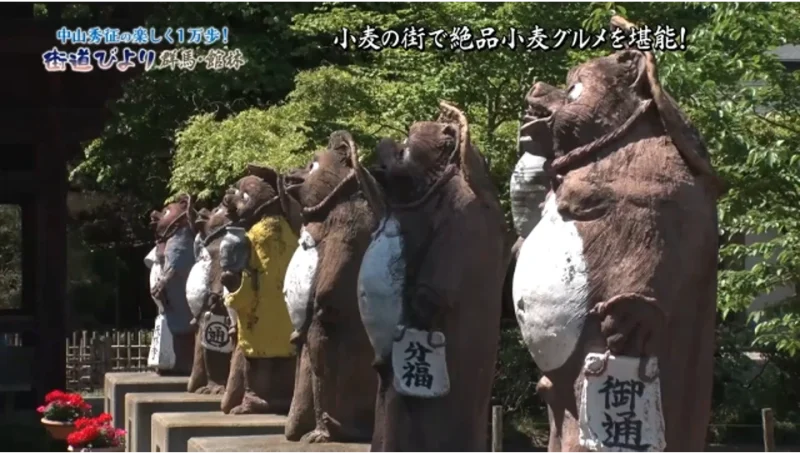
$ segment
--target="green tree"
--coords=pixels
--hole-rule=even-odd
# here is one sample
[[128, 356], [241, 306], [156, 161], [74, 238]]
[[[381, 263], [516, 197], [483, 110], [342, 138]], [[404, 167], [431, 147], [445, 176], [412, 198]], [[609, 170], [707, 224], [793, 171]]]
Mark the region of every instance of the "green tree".
[[22, 211], [20, 206], [14, 205], [0, 205], [0, 310], [21, 308], [22, 278]]
[[[724, 243], [720, 251], [723, 262], [733, 264], [720, 272], [719, 297], [721, 347], [718, 356], [720, 389], [735, 385], [740, 398], [744, 384], [723, 380], [751, 362], [740, 354], [754, 342], [760, 350], [783, 357], [797, 352], [799, 338], [798, 300], [792, 299], [755, 316], [757, 337], [740, 316], [757, 295], [800, 280], [800, 166], [798, 161], [800, 76], [789, 72], [767, 51], [787, 42], [800, 42], [795, 19], [800, 11], [796, 4], [612, 4], [515, 3], [497, 4], [466, 3], [400, 4], [389, 10], [369, 10], [357, 5], [325, 4], [293, 17], [292, 31], [312, 39], [327, 39], [329, 47], [342, 27], [358, 32], [369, 25], [381, 31], [391, 29], [401, 32], [412, 25], [430, 30], [469, 26], [475, 44], [482, 27], [495, 27], [497, 37], [508, 36], [511, 28], [527, 34], [537, 25], [548, 31], [586, 27], [590, 32], [606, 26], [614, 11], [640, 24], [687, 28], [687, 50], [674, 52], [656, 52], [661, 80], [704, 135], [716, 167], [731, 188], [719, 202], [719, 217]], [[352, 54], [351, 64], [331, 64], [298, 73], [294, 89], [281, 104], [263, 112], [242, 114], [214, 127], [207, 116], [180, 133], [171, 187], [173, 191], [193, 190], [207, 184], [217, 190], [234, 180], [248, 159], [284, 167], [292, 165], [323, 145], [329, 132], [343, 127], [354, 133], [366, 159], [379, 136], [401, 136], [412, 121], [435, 117], [439, 99], [450, 100], [464, 109], [472, 125], [473, 138], [491, 163], [491, 171], [505, 207], [508, 202], [507, 182], [516, 157], [514, 142], [524, 96], [535, 79], [561, 85], [570, 66], [608, 51], [608, 46], [593, 52], [563, 48], [546, 52], [525, 52], [522, 43], [516, 51], [501, 46], [494, 51], [453, 51], [449, 38], [444, 40], [445, 49], [361, 51], [335, 49], [340, 54]], [[500, 401], [516, 401], [512, 397], [530, 391], [531, 380], [499, 377]], [[529, 356], [501, 353], [501, 369], [534, 370]], [[769, 229], [779, 233], [775, 239], [745, 247], [735, 238]], [[751, 270], [735, 266], [749, 256], [765, 259]], [[719, 414], [728, 413], [725, 397], [735, 393], [722, 393], [714, 399]], [[515, 332], [503, 336], [504, 352], [514, 350]], [[755, 414], [755, 402], [747, 399], [735, 409]], [[542, 413], [531, 404], [520, 404], [519, 413]], [[192, 168], [197, 165], [214, 170], [213, 174]], [[279, 124], [283, 118], [293, 120], [292, 125]]]
[[175, 135], [194, 114], [210, 114], [219, 119], [255, 106], [264, 108], [279, 101], [291, 90], [295, 71], [314, 66], [326, 56], [326, 49], [309, 40], [302, 40], [289, 29], [293, 14], [313, 9], [311, 4], [251, 4], [188, 3], [180, 4], [158, 5], [145, 24], [159, 28], [200, 25], [231, 28], [229, 47], [241, 49], [248, 62], [238, 70], [209, 71], [201, 65], [192, 72], [164, 70], [149, 71], [128, 81], [122, 96], [111, 105], [112, 115], [103, 135], [86, 146], [81, 160], [72, 171], [71, 180], [82, 188], [126, 195], [138, 200], [140, 212], [160, 206], [169, 194], [168, 183], [175, 144]]

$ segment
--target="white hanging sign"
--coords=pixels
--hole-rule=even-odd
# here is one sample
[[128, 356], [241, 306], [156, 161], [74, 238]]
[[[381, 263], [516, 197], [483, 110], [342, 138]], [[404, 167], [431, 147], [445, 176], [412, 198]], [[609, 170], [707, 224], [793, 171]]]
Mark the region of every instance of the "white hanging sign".
[[173, 343], [173, 335], [169, 328], [165, 317], [160, 313], [156, 318], [153, 333], [149, 356], [148, 357], [148, 366], [164, 370], [172, 369], [176, 362]]
[[210, 312], [206, 312], [202, 317], [201, 326], [201, 344], [205, 349], [223, 353], [231, 353], [233, 350], [233, 342], [230, 333], [230, 326], [225, 316], [214, 314]]
[[[664, 451], [666, 446], [664, 421], [662, 409], [657, 359], [653, 357], [647, 359], [591, 353], [585, 359], [583, 370], [583, 387], [580, 404], [580, 445], [591, 451], [612, 451], [616, 452], [639, 451]], [[643, 377], [639, 375], [640, 360], [649, 360]]]
[[394, 387], [397, 392], [403, 395], [422, 398], [433, 398], [445, 396], [449, 393], [450, 385], [445, 352], [446, 340], [444, 334], [438, 331], [430, 332], [402, 326], [398, 326], [392, 352], [392, 361], [394, 372]]

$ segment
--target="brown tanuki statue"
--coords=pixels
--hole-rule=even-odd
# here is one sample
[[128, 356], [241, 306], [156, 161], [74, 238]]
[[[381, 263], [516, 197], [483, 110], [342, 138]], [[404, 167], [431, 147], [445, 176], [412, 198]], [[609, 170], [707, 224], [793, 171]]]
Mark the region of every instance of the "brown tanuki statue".
[[222, 205], [210, 211], [202, 209], [196, 213], [190, 211], [190, 216], [196, 233], [194, 247], [195, 263], [188, 278], [186, 288], [187, 297], [197, 331], [195, 342], [194, 363], [188, 385], [188, 391], [203, 394], [223, 394], [228, 378], [232, 353], [236, 342], [235, 331], [223, 301], [223, 287], [221, 281], [220, 248], [221, 240], [230, 221], [227, 216], [227, 211]]
[[[716, 200], [723, 187], [713, 172], [701, 137], [659, 83], [652, 53], [625, 50], [581, 64], [569, 72], [565, 91], [537, 82], [527, 96], [526, 124], [521, 127], [520, 145], [525, 151], [545, 158], [550, 187], [540, 221], [526, 238], [520, 252], [514, 277], [513, 296], [518, 321], [533, 358], [545, 375], [536, 388], [550, 406], [550, 451], [662, 451], [699, 451], [704, 448], [711, 401], [718, 252]], [[613, 23], [628, 26], [618, 16]]]
[[486, 162], [471, 143], [467, 121], [460, 111], [442, 102], [443, 115], [438, 122], [414, 122], [403, 145], [385, 138], [378, 146], [378, 164], [368, 172], [359, 166], [354, 152], [352, 158], [362, 189], [380, 220], [361, 265], [358, 285], [360, 313], [376, 355], [376, 368], [380, 374], [372, 451], [485, 451], [487, 447], [487, 421], [498, 346], [502, 288], [510, 253], [505, 224], [496, 189], [489, 178]]
[[151, 226], [155, 228], [156, 246], [145, 259], [145, 263], [151, 270], [150, 278], [151, 294], [159, 310], [159, 315], [156, 321], [156, 330], [148, 362], [159, 374], [188, 376], [191, 372], [194, 346], [194, 331], [190, 322], [192, 318], [186, 296], [186, 282], [194, 262], [192, 229], [189, 221], [188, 212], [192, 209], [189, 195], [181, 195], [176, 202], [167, 204], [162, 211], [154, 211], [150, 214]]
[[307, 168], [290, 174], [286, 179], [294, 185], [288, 190], [302, 205], [304, 222], [299, 245], [292, 259], [284, 287], [287, 305], [294, 324], [296, 342], [301, 352], [292, 404], [286, 427], [287, 440], [315, 442], [367, 442], [372, 438], [377, 380], [372, 364], [374, 353], [359, 315], [356, 286], [361, 261], [370, 241], [370, 234], [375, 226], [375, 217], [360, 190], [351, 161], [355, 146], [349, 133], [340, 130], [331, 135], [328, 149], [317, 154]]
[[291, 404], [295, 375], [295, 347], [289, 342], [293, 330], [282, 292], [286, 269], [297, 244], [299, 226], [299, 206], [284, 192], [282, 178], [270, 168], [248, 165], [249, 175], [239, 180], [223, 199], [223, 203], [234, 226], [228, 226], [220, 246], [222, 282], [227, 291], [225, 303], [234, 319], [238, 338], [221, 407], [224, 413], [240, 414], [259, 413], [287, 413]]

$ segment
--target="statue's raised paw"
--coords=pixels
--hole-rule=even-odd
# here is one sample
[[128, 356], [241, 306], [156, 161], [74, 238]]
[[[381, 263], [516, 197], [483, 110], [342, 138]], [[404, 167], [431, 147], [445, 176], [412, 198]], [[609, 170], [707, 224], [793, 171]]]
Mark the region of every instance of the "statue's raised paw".
[[324, 429], [320, 429], [314, 430], [324, 434], [326, 438], [314, 441], [318, 443], [331, 441], [346, 442], [369, 442], [372, 437], [372, 431], [370, 425], [348, 424], [344, 424], [326, 412], [323, 412], [321, 418]]
[[210, 389], [210, 393], [208, 394], [215, 395], [220, 395], [224, 394], [226, 388], [222, 385], [210, 385], [208, 386]]
[[316, 429], [312, 431], [307, 433], [301, 438], [301, 442], [310, 443], [323, 443], [330, 442], [330, 435], [327, 431]]
[[596, 304], [589, 313], [600, 317], [601, 323], [601, 331], [606, 340], [608, 350], [613, 354], [633, 357], [655, 355], [655, 340], [665, 326], [665, 313], [654, 298], [634, 293], [628, 293], [615, 296], [606, 301]]
[[209, 395], [217, 395], [225, 393], [225, 387], [221, 385], [210, 384], [202, 387], [198, 389], [195, 393]]
[[270, 412], [270, 406], [266, 401], [258, 397], [253, 393], [247, 392], [244, 397], [242, 404], [233, 408], [230, 413], [235, 415], [246, 414], [261, 414]]
[[229, 414], [234, 415], [238, 415], [253, 414], [252, 408], [246, 403], [243, 403], [238, 406], [234, 407], [229, 413]]

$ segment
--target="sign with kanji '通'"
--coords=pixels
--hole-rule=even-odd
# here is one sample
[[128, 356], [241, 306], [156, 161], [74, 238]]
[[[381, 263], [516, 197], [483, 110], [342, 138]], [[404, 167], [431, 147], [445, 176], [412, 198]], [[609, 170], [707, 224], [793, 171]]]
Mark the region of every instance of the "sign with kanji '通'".
[[[645, 359], [590, 353], [584, 361], [583, 387], [580, 404], [580, 445], [591, 451], [664, 451], [666, 446], [665, 437], [665, 427], [662, 409], [657, 359], [654, 357]], [[640, 360], [648, 360], [645, 377], [652, 380], [643, 380], [639, 374]], [[603, 370], [603, 361], [607, 361]]]
[[232, 338], [229, 332], [230, 326], [228, 321], [225, 316], [211, 313], [206, 313], [203, 317], [201, 323], [202, 334], [201, 339], [201, 344], [205, 349], [223, 353], [231, 353], [234, 348]]
[[394, 372], [394, 387], [397, 392], [403, 395], [422, 398], [434, 398], [446, 395], [450, 389], [445, 350], [446, 342], [444, 334], [437, 331], [431, 332], [398, 326], [398, 333], [393, 344], [392, 361]]

